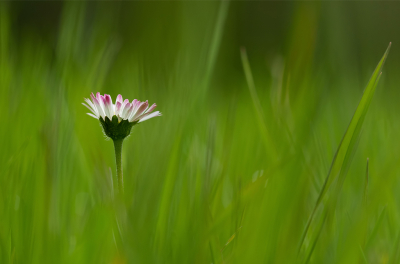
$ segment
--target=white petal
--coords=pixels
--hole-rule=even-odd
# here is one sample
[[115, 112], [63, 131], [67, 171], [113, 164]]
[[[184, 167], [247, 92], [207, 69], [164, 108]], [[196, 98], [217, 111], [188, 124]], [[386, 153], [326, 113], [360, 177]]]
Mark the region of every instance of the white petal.
[[105, 119], [105, 113], [103, 108], [100, 103], [98, 97], [99, 99], [100, 97], [100, 102], [101, 100], [100, 95], [101, 94], [97, 93], [98, 98], [97, 98], [95, 97], [94, 96], [92, 92], [91, 97], [95, 105], [100, 116], [104, 119]]
[[142, 102], [136, 99], [134, 100], [133, 100], [132, 104], [134, 104], [134, 106], [132, 114], [131, 118], [134, 114], [135, 115], [136, 112], [138, 108], [141, 104]]
[[126, 104], [122, 112], [120, 110], [120, 117], [124, 119], [127, 119], [127, 115], [130, 110], [131, 110], [133, 106], [129, 103], [127, 104]]
[[100, 118], [90, 113], [87, 113], [88, 115], [93, 117], [97, 119], [98, 119]]
[[123, 99], [122, 95], [119, 94], [116, 99], [116, 103], [119, 102], [122, 104], [123, 103]]
[[131, 116], [129, 120], [130, 120], [130, 122], [133, 120], [137, 120], [145, 111], [148, 107], [148, 101], [144, 101], [146, 102], [141, 103], [139, 107], [137, 109], [135, 113]]
[[96, 94], [96, 98], [99, 104], [101, 109], [104, 113], [104, 117], [107, 116], [108, 116], [105, 108], [104, 102], [104, 98], [99, 92]]
[[89, 106], [92, 107], [92, 108], [95, 112], [98, 116], [98, 112], [96, 106], [92, 103], [93, 102], [89, 100], [91, 99], [84, 98], [84, 99]]
[[123, 102], [121, 107], [119, 111], [119, 115], [122, 119], [123, 118], [122, 115], [126, 105], [129, 104], [129, 100], [127, 99], [126, 98], [124, 102]]
[[108, 117], [111, 121], [114, 114], [114, 112], [111, 96], [107, 94], [105, 94], [104, 99], [105, 106], [107, 109], [109, 113]]
[[100, 104], [104, 111], [106, 116], [111, 120], [111, 114], [109, 110], [109, 108], [106, 104], [106, 100], [104, 96], [100, 95]]
[[161, 116], [161, 113], [158, 111], [154, 112], [149, 114], [150, 115], [144, 116], [144, 117], [140, 119], [138, 123], [142, 122], [157, 116]]
[[90, 110], [93, 114], [97, 116], [98, 115], [94, 109], [93, 110], [91, 106], [90, 108], [87, 104], [83, 103], [82, 104]]
[[118, 101], [114, 107], [115, 109], [115, 115], [119, 116], [120, 110], [122, 105], [121, 102]]
[[155, 109], [157, 105], [154, 103], [151, 107], [146, 109], [145, 113], [150, 113]]
[[133, 105], [132, 103], [131, 106], [125, 116], [127, 120], [128, 119], [129, 121], [129, 119], [132, 115], [134, 106]]

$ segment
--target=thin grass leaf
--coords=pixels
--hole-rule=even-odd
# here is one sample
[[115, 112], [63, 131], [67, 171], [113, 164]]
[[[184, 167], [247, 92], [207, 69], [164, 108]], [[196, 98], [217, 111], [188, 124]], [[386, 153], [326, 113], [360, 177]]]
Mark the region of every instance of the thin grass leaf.
[[206, 87], [209, 83], [209, 81], [214, 68], [215, 63], [218, 51], [222, 37], [223, 29], [226, 19], [229, 7], [229, 1], [221, 1], [215, 26], [212, 39], [210, 45], [210, 47], [207, 59], [206, 72], [205, 77], [205, 81]]
[[343, 183], [351, 162], [351, 159], [354, 154], [363, 122], [381, 75], [381, 71], [391, 46], [390, 42], [388, 47], [382, 58], [379, 62], [369, 81], [359, 104], [345, 133], [333, 159], [330, 169], [316, 203], [307, 224], [300, 241], [299, 250], [300, 251], [311, 223], [318, 208], [321, 202], [334, 181], [337, 181], [335, 193], [332, 198], [333, 204], [334, 205]]
[[364, 203], [366, 207], [367, 204], [367, 196], [369, 180], [369, 158], [367, 158], [366, 172], [365, 179], [364, 193], [363, 198], [364, 196]]
[[211, 244], [211, 240], [209, 243], [209, 247], [211, 256], [212, 263], [216, 263], [214, 255], [213, 248]]
[[[369, 221], [368, 208], [368, 194], [369, 174], [369, 158], [367, 158], [366, 172], [365, 177], [364, 189], [362, 205], [362, 212], [363, 216], [362, 216], [365, 220], [366, 221], [364, 237], [363, 238], [363, 244], [364, 248], [366, 246], [367, 234], [367, 229]], [[360, 249], [363, 250], [362, 246], [360, 244]]]
[[365, 245], [366, 251], [370, 246], [371, 244], [375, 239], [378, 233], [379, 228], [381, 225], [383, 221], [386, 211], [386, 207], [384, 207], [378, 218], [378, 220], [375, 225], [366, 243], [366, 247]]
[[272, 138], [265, 122], [265, 119], [262, 107], [259, 99], [257, 93], [255, 86], [253, 77], [245, 48], [241, 48], [241, 58], [244, 71], [246, 79], [250, 93], [255, 109], [257, 117], [258, 124], [260, 129], [262, 133], [263, 142], [266, 148], [272, 152], [272, 157], [277, 158], [277, 149]]
[[162, 194], [160, 202], [159, 213], [157, 222], [156, 233], [156, 238], [155, 242], [157, 247], [162, 249], [164, 247], [166, 240], [167, 230], [168, 216], [170, 212], [171, 200], [172, 200], [174, 184], [176, 180], [178, 167], [179, 157], [179, 151], [181, 143], [179, 135], [175, 140], [170, 158], [169, 165], [165, 178], [163, 185]]
[[320, 225], [318, 229], [317, 235], [316, 235], [314, 240], [312, 244], [312, 246], [307, 255], [307, 258], [305, 262], [306, 264], [309, 263], [309, 262], [319, 239], [326, 221], [328, 216], [328, 212], [326, 210], [324, 213], [323, 220], [322, 220]]
[[228, 245], [233, 241], [236, 236], [238, 231], [243, 227], [241, 225], [231, 237], [230, 237], [221, 250], [222, 253]]
[[364, 262], [364, 263], [368, 264], [368, 260], [367, 259], [364, 251], [361, 246], [361, 244], [359, 247], [362, 258], [362, 259]]

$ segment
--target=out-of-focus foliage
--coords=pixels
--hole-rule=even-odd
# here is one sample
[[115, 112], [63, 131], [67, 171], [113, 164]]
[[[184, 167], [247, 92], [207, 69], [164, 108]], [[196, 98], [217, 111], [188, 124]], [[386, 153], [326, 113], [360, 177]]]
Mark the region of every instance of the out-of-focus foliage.
[[[398, 263], [400, 259], [400, 165], [399, 120], [400, 51], [399, 47], [400, 2], [213, 2], [209, 1], [123, 2], [0, 2], [0, 263]], [[96, 91], [109, 94], [115, 99], [120, 92], [125, 98], [155, 101], [164, 115], [134, 127], [132, 135], [125, 141], [123, 153], [125, 200], [119, 204], [113, 198], [115, 167], [112, 141], [106, 141], [98, 121], [86, 115], [83, 98]], [[326, 178], [332, 161], [371, 76], [390, 40], [393, 45], [364, 122], [346, 178], [336, 198], [333, 211], [325, 218], [323, 213], [316, 214], [302, 244], [302, 237]], [[322, 210], [329, 205], [323, 200]]]

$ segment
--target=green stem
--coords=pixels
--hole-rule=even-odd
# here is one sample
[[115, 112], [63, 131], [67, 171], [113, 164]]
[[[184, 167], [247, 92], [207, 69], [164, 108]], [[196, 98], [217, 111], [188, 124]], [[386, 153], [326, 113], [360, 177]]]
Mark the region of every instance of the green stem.
[[123, 194], [124, 190], [123, 183], [123, 177], [122, 158], [122, 147], [123, 139], [117, 139], [119, 140], [114, 140], [114, 145], [116, 160], [117, 176], [118, 188], [120, 193]]

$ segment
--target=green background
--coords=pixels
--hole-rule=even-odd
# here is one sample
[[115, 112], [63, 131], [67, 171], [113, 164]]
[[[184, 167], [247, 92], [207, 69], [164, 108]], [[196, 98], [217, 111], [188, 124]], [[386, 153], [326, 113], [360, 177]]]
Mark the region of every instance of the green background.
[[[399, 97], [400, 79], [400, 2], [269, 2], [165, 1], [143, 2], [45, 2], [0, 2], [0, 263], [399, 263], [400, 259], [400, 141]], [[164, 115], [135, 126], [131, 135], [124, 143], [123, 156], [125, 195], [123, 201], [114, 200], [115, 170], [113, 143], [105, 138], [98, 121], [85, 114], [89, 111], [81, 104], [93, 91], [112, 95], [113, 101], [119, 93], [129, 99], [150, 100]], [[330, 194], [336, 202], [331, 211], [328, 202], [322, 202], [302, 244], [302, 236], [329, 171], [332, 161], [371, 76], [390, 41], [392, 47], [361, 131], [356, 150], [340, 193]], [[246, 79], [241, 59], [247, 54], [255, 89]]]

